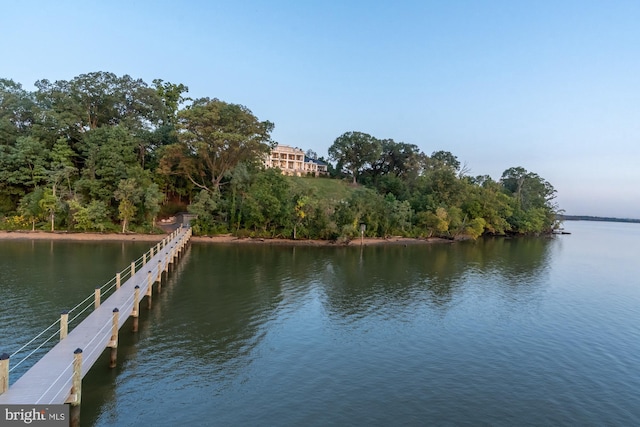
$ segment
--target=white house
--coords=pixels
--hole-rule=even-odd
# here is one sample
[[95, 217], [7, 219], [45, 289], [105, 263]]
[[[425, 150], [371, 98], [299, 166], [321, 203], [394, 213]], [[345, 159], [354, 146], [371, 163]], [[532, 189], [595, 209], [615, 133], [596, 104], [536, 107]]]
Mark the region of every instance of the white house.
[[285, 145], [277, 145], [266, 158], [264, 163], [266, 167], [276, 167], [281, 169], [283, 174], [295, 176], [314, 175], [314, 176], [325, 175], [328, 173], [326, 163], [318, 160], [306, 157], [303, 150]]

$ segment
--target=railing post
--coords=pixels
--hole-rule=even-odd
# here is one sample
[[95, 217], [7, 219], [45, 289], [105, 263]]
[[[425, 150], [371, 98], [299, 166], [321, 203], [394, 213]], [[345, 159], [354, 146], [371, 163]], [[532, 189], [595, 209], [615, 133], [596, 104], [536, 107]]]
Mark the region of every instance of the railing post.
[[0, 395], [7, 391], [9, 387], [9, 368], [10, 354], [4, 353], [0, 355]]
[[160, 250], [160, 242], [158, 242], [156, 246], [156, 254], [158, 254]]
[[112, 334], [111, 339], [108, 345], [111, 349], [110, 353], [110, 357], [109, 368], [115, 368], [117, 364], [117, 354], [119, 323], [119, 309], [114, 307], [113, 311], [112, 326]]
[[121, 273], [119, 272], [117, 273], [116, 274], [116, 289], [120, 289], [121, 283]]
[[82, 349], [79, 348], [74, 351], [74, 354], [72, 384], [71, 393], [68, 402], [70, 405], [70, 426], [80, 426], [80, 410], [81, 398], [82, 376]]
[[131, 264], [131, 277], [133, 277], [135, 273], [135, 262], [134, 260]]
[[152, 305], [152, 272], [148, 270], [147, 282], [148, 280], [147, 293], [146, 291], [147, 301], [147, 305], [148, 309], [151, 309]]
[[139, 289], [140, 289], [139, 285], [136, 285], [134, 289], [134, 299], [132, 311], [133, 323], [133, 332], [137, 332], [138, 331], [138, 327], [139, 305]]
[[101, 291], [99, 287], [96, 287], [95, 290], [94, 307], [95, 309], [99, 308], [101, 301]]
[[162, 273], [161, 264], [162, 264], [161, 260], [158, 260], [158, 269], [157, 280], [159, 283], [160, 285], [162, 277]]
[[63, 340], [68, 334], [68, 318], [69, 312], [67, 311], [63, 311], [62, 313], [61, 311], [60, 326], [60, 340]]
[[142, 265], [145, 265], [147, 261], [146, 260], [147, 253], [146, 252], [143, 254], [143, 258]]
[[167, 251], [165, 254], [165, 258], [164, 259], [165, 263], [164, 272], [167, 273], [169, 268], [168, 255], [169, 255]]

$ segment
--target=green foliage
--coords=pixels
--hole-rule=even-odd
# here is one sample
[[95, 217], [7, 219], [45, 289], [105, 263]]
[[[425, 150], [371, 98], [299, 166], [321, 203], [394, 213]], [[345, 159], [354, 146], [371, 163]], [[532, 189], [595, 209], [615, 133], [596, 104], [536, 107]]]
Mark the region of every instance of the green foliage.
[[86, 206], [81, 205], [77, 200], [73, 200], [69, 202], [69, 204], [72, 211], [72, 215], [76, 228], [83, 231], [96, 231], [103, 232], [110, 226], [109, 213], [108, 208], [104, 202], [97, 200], [93, 200]]
[[262, 232], [262, 235], [267, 235], [271, 237], [291, 237], [292, 232], [286, 231], [292, 228], [290, 211], [293, 211], [290, 189], [286, 179], [277, 169], [269, 169], [258, 173], [254, 182], [248, 189], [241, 211], [247, 228]]
[[214, 215], [219, 203], [219, 193], [215, 193], [207, 190], [201, 190], [197, 195], [193, 203], [188, 208], [189, 212], [198, 216], [196, 220], [192, 222], [193, 230], [196, 235], [206, 235], [211, 234], [216, 230], [215, 217]]
[[61, 205], [55, 193], [54, 189], [49, 188], [45, 188], [43, 192], [41, 197], [38, 202], [39, 206], [49, 217], [51, 226], [50, 231], [55, 231], [55, 216], [61, 209]]
[[379, 158], [382, 149], [380, 141], [368, 134], [360, 132], [346, 132], [335, 140], [333, 144], [329, 147], [328, 154], [331, 159], [338, 162], [351, 173], [353, 183], [355, 184], [358, 174], [366, 165], [371, 164]]
[[143, 197], [144, 199], [144, 210], [147, 221], [151, 221], [152, 227], [155, 227], [156, 218], [160, 210], [161, 203], [164, 198], [164, 194], [160, 190], [157, 184], [152, 183], [144, 189]]
[[138, 209], [136, 204], [140, 202], [144, 194], [143, 190], [140, 187], [138, 182], [132, 178], [120, 180], [117, 190], [114, 193], [114, 198], [119, 201], [118, 210], [119, 213], [118, 218], [122, 220], [122, 233], [126, 232], [128, 223], [134, 218]]
[[40, 202], [44, 197], [44, 188], [36, 188], [36, 189], [22, 198], [18, 207], [18, 211], [22, 217], [29, 221], [32, 226], [32, 230], [35, 230], [35, 223], [45, 218], [45, 212]]
[[248, 108], [241, 105], [231, 104], [215, 99], [202, 98], [195, 101], [192, 105], [178, 113], [179, 144], [168, 148], [161, 161], [161, 172], [168, 175], [173, 174], [184, 176], [199, 188], [218, 192], [222, 179], [240, 163], [259, 163], [269, 150], [271, 141], [270, 133], [273, 129], [273, 123], [266, 121], [259, 121]]
[[507, 168], [498, 182], [487, 176], [470, 177], [456, 156], [446, 150], [434, 151], [429, 158], [415, 145], [377, 137], [361, 132], [346, 132], [334, 140], [327, 153], [335, 163], [327, 166], [332, 177], [350, 176], [351, 183], [335, 179], [284, 177], [275, 169], [263, 170], [262, 161], [270, 146], [273, 123], [259, 120], [247, 107], [206, 97], [187, 103], [187, 86], [156, 79], [151, 87], [142, 80], [105, 72], [93, 72], [65, 81], [37, 80], [35, 92], [30, 92], [14, 81], [0, 78], [0, 226], [12, 229], [65, 227], [85, 231], [110, 231], [120, 222], [120, 230], [153, 231], [157, 217], [167, 217], [185, 209], [197, 214], [193, 230], [203, 235], [230, 231], [240, 236], [315, 238], [347, 241], [359, 237], [361, 223], [366, 226], [366, 236], [439, 236], [449, 238], [477, 238], [484, 234], [540, 234], [554, 229], [559, 208], [554, 204], [555, 189], [540, 176], [521, 167]]

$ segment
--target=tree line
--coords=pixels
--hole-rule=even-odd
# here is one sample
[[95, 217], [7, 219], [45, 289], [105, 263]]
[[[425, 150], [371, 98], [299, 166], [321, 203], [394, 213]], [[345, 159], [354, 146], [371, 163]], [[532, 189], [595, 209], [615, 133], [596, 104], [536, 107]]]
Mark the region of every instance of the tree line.
[[158, 219], [186, 209], [198, 215], [193, 228], [199, 234], [232, 233], [241, 236], [348, 239], [358, 236], [363, 223], [368, 236], [467, 236], [475, 238], [483, 234], [533, 234], [551, 231], [556, 223], [555, 189], [541, 177], [520, 167], [508, 168], [497, 182], [488, 176], [472, 177], [451, 152], [435, 151], [428, 157], [416, 145], [376, 138], [363, 132], [348, 132], [338, 137], [329, 148], [327, 160], [334, 186], [349, 183], [347, 192], [336, 198], [335, 192], [320, 191], [317, 180], [285, 177], [276, 169], [264, 169], [263, 160], [275, 143], [271, 137], [274, 124], [257, 118], [247, 107], [210, 98], [189, 99], [187, 86], [157, 79], [149, 84], [140, 79], [101, 71], [58, 81], [38, 80], [32, 92], [11, 79], [0, 79], [0, 226], [5, 229], [36, 229], [82, 231], [154, 232]]

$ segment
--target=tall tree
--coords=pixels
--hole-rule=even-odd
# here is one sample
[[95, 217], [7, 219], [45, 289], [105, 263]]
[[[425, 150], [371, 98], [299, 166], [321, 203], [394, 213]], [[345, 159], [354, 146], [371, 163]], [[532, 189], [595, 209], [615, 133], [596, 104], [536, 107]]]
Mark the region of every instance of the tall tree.
[[328, 153], [330, 158], [335, 161], [342, 164], [352, 175], [352, 181], [355, 185], [359, 173], [364, 167], [373, 163], [381, 156], [381, 145], [380, 141], [368, 134], [360, 132], [346, 132], [337, 138], [329, 148]]
[[504, 171], [500, 181], [505, 192], [513, 197], [514, 203], [513, 215], [508, 219], [514, 231], [522, 233], [538, 233], [551, 230], [556, 223], [557, 206], [553, 201], [556, 196], [556, 191], [552, 185], [538, 175], [521, 167], [513, 167]]
[[12, 80], [0, 78], [0, 145], [10, 145], [14, 144], [19, 136], [24, 136], [29, 132], [34, 119], [34, 103], [33, 94], [23, 89], [21, 85]]
[[189, 107], [179, 112], [179, 145], [168, 147], [165, 155], [161, 161], [161, 172], [167, 174], [183, 174], [197, 187], [210, 191], [218, 191], [222, 180], [235, 166], [242, 162], [249, 163], [261, 162], [263, 158], [268, 152], [272, 143], [270, 134], [274, 126], [271, 122], [258, 120], [249, 109], [242, 105], [226, 103], [217, 99], [202, 98], [197, 100]]
[[122, 233], [126, 232], [128, 223], [133, 219], [137, 211], [137, 203], [139, 203], [144, 193], [136, 179], [132, 178], [120, 180], [118, 187], [114, 193], [115, 198], [119, 201], [118, 209], [119, 213], [118, 217], [122, 222]]
[[174, 84], [169, 82], [165, 82], [161, 79], [154, 79], [153, 83], [156, 92], [163, 104], [163, 113], [161, 117], [161, 124], [168, 126], [175, 126], [177, 122], [177, 114], [180, 107], [188, 98], [183, 95], [189, 91], [188, 87], [182, 84]]

